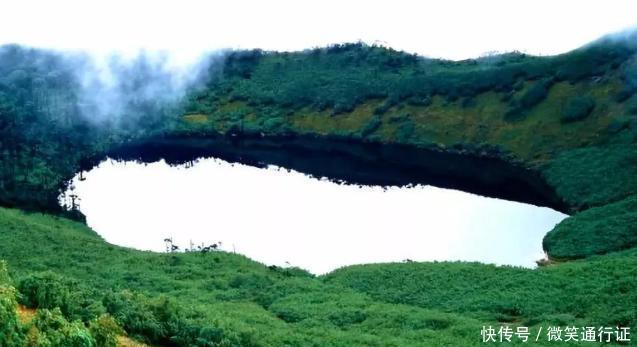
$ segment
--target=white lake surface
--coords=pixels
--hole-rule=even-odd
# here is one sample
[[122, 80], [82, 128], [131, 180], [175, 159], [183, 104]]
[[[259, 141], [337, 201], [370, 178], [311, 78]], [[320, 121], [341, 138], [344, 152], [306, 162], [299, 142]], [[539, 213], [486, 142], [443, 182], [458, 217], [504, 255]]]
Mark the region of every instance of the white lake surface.
[[542, 237], [567, 215], [548, 208], [479, 196], [459, 191], [426, 186], [402, 188], [363, 187], [339, 184], [274, 167], [263, 169], [212, 159], [201, 159], [191, 167], [169, 165], [162, 161], [150, 164], [107, 160], [83, 175], [84, 181], [77, 176], [73, 179], [73, 193], [79, 197], [79, 208], [87, 216], [87, 224], [109, 243], [144, 250], [165, 251], [164, 239], [170, 236], [181, 249], [189, 247], [189, 243], [209, 245], [220, 241], [222, 250], [239, 253], [268, 265], [297, 266], [320, 275], [340, 267], [354, 264], [403, 261], [452, 261], [459, 260], [533, 267], [536, 261], [544, 256], [541, 245]]

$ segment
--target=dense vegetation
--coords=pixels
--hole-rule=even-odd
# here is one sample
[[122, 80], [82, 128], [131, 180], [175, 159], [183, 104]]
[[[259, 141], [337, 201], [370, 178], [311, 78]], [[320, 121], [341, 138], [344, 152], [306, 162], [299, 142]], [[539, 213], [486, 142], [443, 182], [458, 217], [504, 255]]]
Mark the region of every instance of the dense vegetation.
[[[254, 51], [228, 52], [222, 60], [209, 60], [205, 74], [180, 99], [164, 97], [165, 91], [148, 88], [149, 81], [166, 82], [168, 77], [143, 57], [131, 65], [115, 65], [119, 81], [114, 88], [100, 89], [85, 81], [91, 70], [89, 58], [15, 46], [0, 47], [0, 206], [20, 209], [0, 208], [0, 258], [7, 261], [13, 280], [0, 268], [0, 346], [111, 346], [125, 335], [159, 346], [380, 346], [479, 345], [481, 325], [582, 325], [635, 326], [636, 247], [637, 147], [637, 42], [633, 35], [627, 39], [606, 38], [569, 53], [551, 57], [536, 57], [513, 53], [456, 62], [424, 58], [374, 46], [347, 44], [292, 53]], [[232, 136], [254, 134], [334, 137], [364, 142], [395, 143], [433, 149], [499, 157], [540, 174], [574, 214], [547, 235], [543, 247], [554, 260], [582, 259], [531, 270], [466, 263], [386, 264], [347, 267], [319, 279], [302, 270], [267, 267], [238, 255], [220, 252], [173, 254], [141, 252], [109, 245], [81, 223], [47, 214], [21, 212], [29, 210], [82, 218], [77, 213], [60, 209], [57, 199], [67, 180], [90, 160], [103, 157], [110, 149], [134, 140], [162, 136], [209, 136], [218, 134]], [[37, 309], [31, 319], [21, 319], [19, 313], [24, 306]]]
[[161, 91], [150, 92], [145, 84], [167, 78], [168, 72], [156, 72], [149, 64], [149, 58], [142, 56], [129, 65], [118, 65], [116, 61], [110, 63], [114, 72], [123, 82], [109, 88], [89, 79], [95, 79], [97, 72], [91, 70], [91, 62], [88, 56], [63, 54], [11, 45], [0, 47], [0, 149], [0, 204], [30, 209], [60, 212], [57, 199], [60, 190], [66, 182], [80, 167], [81, 160], [103, 152], [109, 146], [141, 136], [148, 136], [171, 123], [171, 116], [176, 114], [176, 106], [159, 97]]
[[594, 325], [634, 325], [635, 313], [634, 306], [630, 304], [613, 305], [612, 302], [633, 303], [637, 299], [633, 290], [635, 283], [633, 270], [636, 252], [632, 250], [584, 262], [575, 262], [533, 270], [507, 267], [499, 267], [473, 263], [414, 263], [353, 266], [338, 270], [327, 276], [326, 282], [344, 284], [384, 302], [405, 304], [437, 309], [447, 312], [471, 312], [472, 316], [486, 319], [532, 325], [540, 321], [575, 325], [581, 320]]
[[[70, 321], [70, 315], [64, 315], [57, 304], [67, 299], [56, 296], [60, 294], [69, 294], [68, 289], [64, 292], [59, 288], [52, 289], [51, 287], [59, 284], [50, 282], [46, 284], [48, 291], [32, 292], [24, 296], [13, 287], [4, 262], [0, 262], [0, 319], [0, 345], [5, 346], [56, 346], [87, 347], [94, 346], [115, 347], [117, 343], [117, 336], [123, 332], [112, 317], [107, 314], [93, 315], [83, 322], [78, 319]], [[27, 301], [36, 299], [49, 304], [40, 306], [37, 312], [30, 317], [19, 315], [18, 301], [21, 297]]]
[[[549, 58], [540, 58], [514, 53], [459, 62], [453, 62], [429, 59], [394, 51], [381, 47], [370, 47], [363, 44], [346, 44], [311, 50], [300, 54], [271, 54], [259, 51], [239, 52], [228, 55], [223, 77], [220, 82], [227, 89], [206, 90], [203, 95], [209, 103], [201, 103], [192, 111], [207, 112], [215, 110], [214, 103], [227, 95], [234, 100], [241, 100], [258, 107], [279, 106], [294, 111], [307, 107], [317, 110], [332, 109], [332, 114], [349, 113], [369, 99], [386, 99], [385, 104], [390, 107], [405, 101], [417, 104], [435, 95], [439, 95], [450, 101], [466, 98], [473, 98], [485, 92], [494, 91], [511, 97], [510, 106], [529, 109], [548, 96], [548, 89], [555, 83], [561, 82], [578, 83], [596, 76], [603, 76], [617, 69], [634, 53], [634, 48], [620, 42], [607, 41], [586, 47], [574, 52]], [[523, 85], [527, 81], [538, 81], [525, 91]], [[521, 96], [516, 94], [516, 90], [522, 90]]]
[[[631, 326], [636, 321], [634, 306], [618, 304], [635, 302], [637, 254], [632, 250], [581, 262], [575, 262], [535, 270], [470, 263], [410, 263], [352, 266], [318, 279], [301, 270], [267, 267], [242, 256], [223, 252], [158, 254], [133, 250], [106, 244], [91, 230], [80, 223], [46, 215], [25, 213], [17, 210], [0, 209], [0, 228], [11, 232], [0, 233], [0, 257], [10, 259], [10, 268], [20, 294], [20, 302], [41, 312], [54, 307], [61, 309], [57, 314], [79, 327], [88, 326], [98, 317], [112, 317], [130, 335], [140, 340], [161, 345], [191, 346], [379, 346], [482, 345], [479, 332], [483, 325], [510, 324], [514, 326], [580, 325]], [[29, 247], [35, 244], [40, 245], [36, 254]]]
[[[179, 130], [194, 131], [289, 133], [313, 133], [361, 138], [375, 141], [404, 142], [422, 146], [471, 146], [491, 145], [526, 161], [545, 160], [563, 149], [599, 144], [612, 136], [605, 131], [608, 124], [623, 115], [627, 97], [633, 94], [634, 55], [635, 49], [633, 42], [606, 39], [566, 54], [550, 57], [536, 57], [513, 53], [458, 62], [429, 59], [362, 44], [348, 44], [298, 53], [238, 52], [228, 55], [222, 74], [210, 80], [207, 88], [192, 94], [186, 106], [188, 115]], [[531, 134], [540, 129], [544, 135], [542, 142]], [[577, 124], [564, 124], [587, 117], [593, 118]]]
[[[239, 255], [217, 252], [205, 254], [195, 253], [158, 254], [131, 250], [106, 244], [91, 230], [79, 223], [45, 215], [24, 213], [16, 210], [0, 209], [0, 228], [8, 232], [0, 233], [0, 257], [10, 260], [11, 269], [22, 296], [22, 304], [40, 309], [59, 307], [67, 319], [89, 321], [108, 312], [130, 334], [146, 342], [182, 346], [282, 346], [349, 346], [358, 345], [381, 346], [416, 346], [437, 341], [452, 343], [457, 338], [468, 346], [478, 342], [474, 328], [481, 325], [479, 320], [415, 307], [380, 303], [363, 294], [337, 284], [326, 284], [302, 270], [267, 267]], [[31, 252], [29, 245], [38, 244], [43, 247], [36, 253]], [[463, 334], [455, 338], [456, 330]]]
[[[240, 52], [229, 55], [223, 75], [209, 82], [207, 88], [190, 96], [185, 115], [173, 132], [189, 134], [223, 133], [306, 134], [351, 138], [360, 141], [403, 143], [421, 147], [493, 155], [521, 162], [541, 174], [573, 212], [620, 201], [637, 193], [637, 113], [635, 40], [634, 34], [625, 40], [606, 38], [568, 53], [552, 57], [535, 57], [514, 53], [458, 62], [433, 60], [360, 44], [341, 45], [299, 53]], [[580, 241], [591, 244], [600, 239], [598, 226], [585, 217], [566, 220]], [[625, 248], [617, 243], [603, 245], [591, 252], [580, 250], [580, 257]], [[549, 256], [561, 257], [556, 247], [547, 246]], [[635, 234], [635, 227], [629, 224], [622, 234]], [[567, 229], [558, 228], [550, 235], [557, 235]]]
[[565, 220], [546, 235], [543, 246], [554, 258], [563, 259], [583, 258], [589, 255], [607, 253], [614, 250], [628, 249], [637, 246], [637, 233], [635, 229], [637, 224], [637, 196], [635, 195], [622, 201], [599, 207], [592, 208]]
[[17, 205], [25, 207], [43, 208], [47, 206], [52, 206], [55, 198], [49, 192], [57, 190], [61, 181], [77, 167], [75, 164], [81, 156], [74, 147], [86, 147], [88, 152], [94, 135], [85, 118], [81, 117], [77, 106], [78, 96], [72, 91], [80, 89], [69, 70], [63, 67], [59, 56], [51, 53], [44, 53], [15, 46], [5, 46], [0, 49], [0, 126], [0, 159], [1, 163], [0, 182], [0, 201], [5, 205]]
[[[207, 62], [207, 73], [192, 85], [182, 102], [166, 96], [175, 92], [169, 88], [157, 90], [155, 86], [168, 84], [168, 72], [157, 68], [144, 55], [128, 66], [111, 63], [116, 85], [109, 88], [89, 83], [94, 74], [89, 57], [11, 46], [0, 47], [0, 162], [0, 201], [2, 205], [59, 212], [57, 197], [63, 185], [80, 167], [83, 159], [100, 156], [110, 148], [137, 138], [147, 138], [156, 134], [180, 134], [203, 135], [214, 133], [308, 134], [344, 137], [377, 142], [395, 142], [440, 149], [459, 149], [477, 153], [487, 150], [494, 155], [514, 159], [542, 171], [545, 165], [559, 166], [558, 156], [570, 149], [603, 147], [611, 141], [633, 148], [637, 136], [636, 103], [634, 76], [636, 68], [633, 39], [619, 40], [602, 39], [572, 52], [552, 57], [536, 57], [513, 53], [457, 62], [429, 59], [365, 44], [345, 44], [295, 53], [244, 51], [227, 53], [224, 60], [212, 59]], [[558, 190], [577, 181], [562, 176], [551, 180]], [[581, 208], [578, 202], [568, 200], [577, 209]]]

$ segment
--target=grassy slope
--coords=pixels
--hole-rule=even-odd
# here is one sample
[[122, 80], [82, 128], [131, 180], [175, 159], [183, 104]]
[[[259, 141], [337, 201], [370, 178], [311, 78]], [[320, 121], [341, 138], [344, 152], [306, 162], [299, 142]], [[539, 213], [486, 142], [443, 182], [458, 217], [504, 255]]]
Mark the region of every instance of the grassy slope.
[[[562, 222], [544, 238], [544, 248], [550, 250], [552, 255], [558, 259], [568, 259], [577, 258], [584, 254], [603, 254], [615, 250], [628, 249], [637, 246], [637, 234], [634, 229], [637, 224], [637, 196], [633, 196], [624, 200], [600, 207], [592, 208]], [[589, 238], [580, 238], [582, 234], [592, 236]]]
[[[601, 83], [583, 82], [572, 85], [567, 82], [558, 82], [550, 90], [547, 98], [534, 107], [524, 119], [513, 123], [504, 119], [509, 102], [501, 101], [502, 93], [488, 92], [478, 94], [474, 99], [474, 104], [463, 107], [461, 100], [449, 101], [439, 96], [434, 96], [429, 106], [411, 105], [405, 102], [397, 104], [380, 117], [381, 125], [370, 139], [385, 142], [404, 142], [416, 145], [437, 145], [441, 147], [451, 147], [459, 143], [489, 144], [496, 145], [520, 159], [533, 163], [541, 163], [564, 149], [583, 147], [600, 142], [600, 135], [605, 137], [608, 125], [623, 115], [623, 103], [612, 102], [612, 95], [618, 91], [620, 86], [616, 76], [611, 77]], [[332, 109], [320, 111], [309, 108], [300, 109], [285, 117], [287, 126], [294, 132], [324, 135], [339, 134], [357, 136], [374, 117], [374, 110], [384, 103], [384, 99], [364, 101], [350, 112], [334, 116]], [[184, 118], [183, 131], [205, 129], [226, 131], [239, 119], [244, 119], [244, 126], [266, 132], [275, 132], [280, 129], [268, 129], [266, 122], [270, 118], [263, 114], [258, 106], [250, 105], [246, 102], [220, 99], [217, 108], [209, 114], [188, 115]], [[561, 110], [568, 99], [581, 94], [591, 94], [600, 102], [591, 115], [580, 123], [563, 124], [560, 120]], [[402, 139], [397, 136], [398, 127], [404, 122], [412, 122], [416, 126], [413, 133], [408, 139]], [[516, 93], [524, 94], [524, 90]]]
[[[248, 333], [262, 346], [303, 346], [307, 345], [328, 346], [368, 345], [373, 346], [414, 346], [447, 342], [451, 345], [455, 329], [464, 333], [467, 345], [476, 341], [474, 328], [482, 325], [478, 320], [421, 308], [376, 302], [368, 296], [339, 285], [327, 284], [302, 272], [289, 274], [275, 271], [242, 256], [220, 252], [212, 254], [181, 254], [171, 255], [137, 251], [108, 245], [90, 230], [81, 224], [40, 214], [28, 214], [15, 210], [0, 209], [0, 242], [4, 245], [0, 252], [0, 258], [8, 259], [15, 278], [19, 279], [29, 273], [45, 270], [55, 272], [102, 290], [130, 289], [150, 295], [164, 294], [176, 299], [183, 307], [194, 307], [200, 319], [229, 330]], [[441, 328], [435, 324], [439, 319], [448, 322]], [[37, 253], [32, 251], [32, 245], [38, 245]], [[405, 321], [411, 326], [405, 327]]]
[[628, 304], [636, 302], [634, 265], [637, 260], [637, 251], [633, 250], [607, 255], [603, 257], [551, 266], [534, 270], [491, 266], [473, 263], [432, 263], [388, 264], [356, 266], [338, 270], [327, 276], [327, 282], [345, 284], [382, 301], [434, 308], [450, 312], [468, 312], [493, 319], [531, 324], [541, 320], [575, 324], [588, 322], [595, 325], [627, 325], [634, 324], [635, 316], [634, 306]]
[[[267, 268], [242, 256], [220, 252], [212, 254], [155, 254], [108, 245], [84, 225], [63, 219], [39, 214], [26, 214], [16, 210], [0, 209], [0, 228], [1, 258], [7, 259], [14, 278], [18, 280], [30, 273], [41, 270], [53, 271], [99, 290], [109, 291], [125, 288], [153, 296], [164, 294], [176, 299], [179, 305], [192, 309], [195, 318], [231, 331], [248, 334], [261, 346], [386, 346], [479, 345], [481, 325], [498, 325], [505, 321], [515, 325], [582, 324], [629, 325], [635, 322], [634, 311], [616, 302], [635, 302], [637, 279], [634, 273], [637, 256], [635, 252], [603, 257], [590, 262], [572, 263], [536, 270], [456, 263], [367, 265], [345, 268], [323, 278], [313, 278], [302, 272], [284, 272]], [[600, 295], [590, 304], [591, 294]], [[595, 270], [599, 276], [589, 276]]]

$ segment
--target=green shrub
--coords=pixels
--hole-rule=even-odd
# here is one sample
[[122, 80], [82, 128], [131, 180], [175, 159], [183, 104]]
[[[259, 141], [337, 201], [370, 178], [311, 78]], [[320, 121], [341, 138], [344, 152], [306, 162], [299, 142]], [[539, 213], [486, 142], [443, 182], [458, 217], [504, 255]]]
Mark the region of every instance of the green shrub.
[[24, 336], [17, 317], [16, 310], [17, 304], [15, 298], [15, 291], [9, 288], [0, 286], [0, 346], [15, 347], [19, 347], [23, 346]]
[[621, 71], [625, 89], [633, 92], [634, 93], [637, 89], [637, 57], [633, 56], [633, 57], [627, 60], [622, 66]]
[[370, 135], [380, 128], [382, 124], [382, 122], [379, 116], [375, 115], [364, 125], [360, 132], [362, 137], [366, 137]]
[[24, 345], [24, 336], [16, 312], [17, 306], [15, 289], [10, 284], [10, 280], [5, 261], [0, 261], [0, 346], [15, 347], [20, 347]]
[[263, 123], [263, 130], [268, 133], [274, 134], [279, 133], [284, 133], [287, 131], [288, 127], [286, 120], [282, 117], [270, 117], [272, 118], [267, 118]]
[[341, 310], [332, 314], [328, 317], [331, 322], [335, 325], [342, 328], [355, 324], [359, 324], [367, 319], [367, 314], [363, 310], [357, 309], [349, 309], [347, 310]]
[[452, 325], [452, 322], [447, 318], [431, 318], [423, 320], [422, 325], [427, 328], [430, 329], [435, 330], [439, 330], [446, 329]]
[[79, 321], [69, 322], [65, 319], [60, 310], [57, 308], [52, 310], [42, 309], [38, 310], [32, 324], [38, 329], [38, 333], [36, 337], [37, 346], [48, 347], [98, 347], [93, 337], [88, 329]]
[[474, 107], [476, 104], [476, 102], [474, 98], [472, 97], [466, 97], [462, 100], [461, 105], [462, 108], [467, 108]]
[[606, 130], [611, 134], [616, 134], [630, 127], [631, 123], [630, 119], [627, 117], [619, 117], [610, 122]]
[[516, 121], [521, 120], [525, 118], [528, 112], [525, 110], [514, 104], [514, 106], [512, 106], [506, 111], [504, 115], [504, 119], [508, 121]]
[[552, 79], [548, 78], [536, 82], [525, 91], [519, 98], [510, 100], [509, 105], [510, 103], [509, 109], [505, 112], [504, 119], [510, 121], [517, 121], [525, 118], [529, 111], [547, 97], [549, 90], [553, 83]]
[[[245, 51], [238, 51], [228, 54], [225, 58], [223, 72], [225, 76], [232, 77], [249, 78], [259, 61], [263, 57], [263, 51], [256, 49], [255, 50]], [[212, 62], [212, 64], [216, 64], [218, 62]]]
[[117, 293], [111, 293], [106, 295], [104, 299], [104, 304], [109, 314], [115, 318], [124, 328], [129, 333], [153, 341], [160, 341], [167, 338], [168, 335], [166, 323], [159, 320], [154, 311], [157, 307], [157, 305], [144, 296], [127, 291]]
[[615, 94], [614, 99], [617, 102], [623, 102], [630, 98], [632, 96], [633, 96], [635, 91], [631, 88], [623, 87]]
[[619, 144], [602, 147], [595, 146], [575, 149], [563, 152], [550, 162], [544, 173], [549, 184], [554, 187], [558, 195], [576, 210], [594, 206], [598, 206], [617, 201], [637, 193], [637, 146], [632, 144]]
[[98, 347], [117, 347], [117, 336], [123, 334], [124, 332], [114, 319], [108, 315], [103, 315], [99, 317], [92, 320], [89, 325], [89, 330], [91, 334], [95, 340]]
[[[143, 340], [163, 345], [211, 347], [216, 346], [240, 346], [236, 338], [225, 334], [224, 330], [212, 323], [202, 324], [189, 319], [186, 311], [173, 300], [163, 296], [156, 298], [149, 298], [144, 295], [127, 291], [117, 293], [109, 293], [104, 299], [108, 313], [118, 321], [128, 333]], [[114, 326], [108, 321], [108, 331], [113, 331]]]
[[559, 259], [572, 259], [618, 251], [637, 246], [637, 195], [619, 202], [586, 210], [564, 220], [546, 235], [543, 241], [543, 246], [545, 250], [551, 257]]
[[64, 312], [70, 312], [70, 302], [71, 294], [67, 281], [63, 277], [51, 272], [42, 273], [30, 275], [20, 281], [18, 285], [18, 289], [21, 294], [21, 301], [25, 306], [35, 308], [50, 309], [59, 308]]
[[585, 119], [591, 113], [595, 106], [595, 101], [591, 97], [585, 96], [577, 96], [568, 101], [563, 112], [561, 120], [564, 123], [579, 121]]
[[413, 121], [409, 118], [404, 117], [403, 120], [398, 123], [396, 131], [396, 142], [403, 143], [408, 143], [411, 139], [414, 133], [415, 129], [415, 125]]
[[290, 323], [297, 323], [305, 319], [307, 317], [303, 313], [296, 309], [288, 307], [284, 307], [280, 308], [277, 307], [274, 312], [278, 318], [285, 322]]
[[632, 97], [626, 101], [626, 112], [631, 115], [637, 115], [637, 96], [633, 96], [635, 97]]
[[377, 115], [382, 115], [386, 113], [389, 109], [397, 105], [400, 101], [399, 97], [395, 94], [391, 94], [382, 104], [374, 109], [374, 114]]
[[407, 99], [407, 103], [410, 105], [415, 106], [425, 107], [430, 106], [432, 102], [432, 98], [428, 95], [424, 96], [420, 96], [416, 95]]
[[354, 102], [342, 101], [335, 104], [332, 113], [334, 116], [338, 115], [352, 112], [355, 109], [356, 105]]
[[233, 342], [229, 343], [222, 329], [210, 326], [190, 325], [181, 327], [175, 336], [171, 337], [171, 342], [172, 342], [180, 346], [195, 346], [199, 347], [218, 346], [234, 346]]
[[59, 308], [67, 320], [79, 320], [86, 323], [107, 312], [106, 311], [101, 301], [101, 295], [94, 290], [82, 286], [77, 282], [51, 272], [33, 274], [26, 277], [21, 280], [18, 285], [21, 303], [28, 307], [49, 309]]
[[10, 286], [12, 281], [10, 275], [9, 275], [6, 263], [4, 260], [0, 260], [0, 285], [5, 286]]
[[519, 105], [522, 109], [527, 110], [533, 107], [538, 104], [546, 98], [548, 94], [549, 90], [553, 83], [553, 79], [544, 79], [534, 83], [518, 100]]

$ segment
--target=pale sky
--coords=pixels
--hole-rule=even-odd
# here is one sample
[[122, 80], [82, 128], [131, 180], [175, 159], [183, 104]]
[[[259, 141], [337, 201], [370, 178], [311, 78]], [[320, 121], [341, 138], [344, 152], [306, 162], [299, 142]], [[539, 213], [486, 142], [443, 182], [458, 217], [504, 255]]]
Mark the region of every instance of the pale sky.
[[637, 0], [578, 1], [560, 0], [484, 0], [407, 1], [403, 0], [379, 1], [355, 1], [333, 0], [311, 1], [289, 0], [258, 1], [236, 0], [230, 1], [162, 0], [110, 1], [66, 0], [46, 1], [22, 0], [18, 1], [3, 1], [0, 12], [0, 43], [20, 43], [33, 46], [66, 49], [80, 49], [101, 52], [115, 50], [130, 52], [143, 48], [153, 50], [168, 50], [187, 60], [206, 50], [221, 48], [260, 48], [270, 50], [296, 50], [335, 43], [361, 40], [370, 43], [378, 42], [395, 48], [433, 57], [459, 59], [479, 56], [485, 52], [518, 50], [533, 54], [554, 54], [570, 50], [608, 33], [619, 31], [637, 25]]

